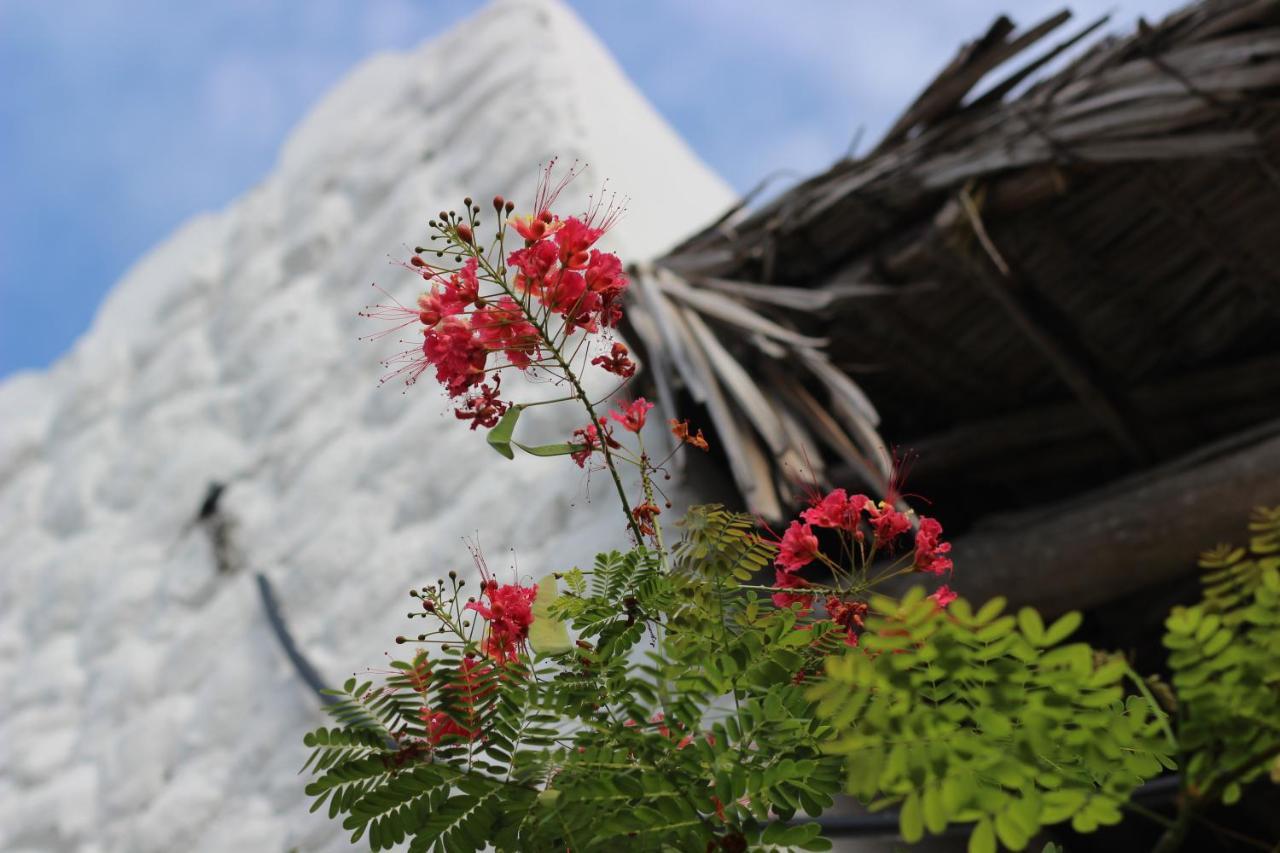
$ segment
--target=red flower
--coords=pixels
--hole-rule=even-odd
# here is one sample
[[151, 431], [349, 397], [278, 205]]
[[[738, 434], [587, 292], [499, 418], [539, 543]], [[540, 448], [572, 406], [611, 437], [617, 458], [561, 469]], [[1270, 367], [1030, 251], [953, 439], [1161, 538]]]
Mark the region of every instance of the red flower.
[[474, 430], [480, 427], [491, 428], [497, 425], [500, 418], [509, 408], [509, 404], [499, 398], [500, 375], [494, 374], [493, 385], [481, 384], [477, 393], [468, 395], [462, 404], [455, 411], [455, 415], [458, 419], [472, 421], [470, 429]]
[[787, 572], [793, 572], [813, 561], [819, 553], [819, 543], [809, 524], [793, 521], [781, 539], [778, 557], [775, 561], [776, 565]]
[[899, 512], [886, 501], [882, 501], [877, 505], [868, 505], [867, 511], [871, 524], [874, 529], [877, 545], [889, 545], [900, 535], [911, 529], [911, 522], [904, 514]]
[[653, 519], [661, 513], [661, 509], [656, 505], [650, 502], [645, 502], [633, 508], [632, 513], [636, 520], [641, 533], [645, 535], [654, 535]]
[[935, 601], [939, 608], [945, 608], [959, 596], [948, 586], [944, 584], [937, 589], [929, 598]]
[[624, 408], [623, 412], [613, 411], [609, 413], [611, 418], [621, 424], [623, 428], [634, 433], [639, 433], [644, 425], [648, 411], [654, 408], [654, 404], [648, 402], [642, 397], [638, 397]]
[[451, 275], [446, 288], [457, 302], [464, 306], [474, 305], [478, 297], [479, 285], [477, 276], [478, 262], [475, 258], [469, 258], [460, 269]]
[[845, 644], [852, 647], [858, 645], [859, 636], [864, 627], [864, 620], [869, 608], [865, 602], [857, 601], [847, 602], [837, 597], [833, 596], [827, 599], [826, 604], [828, 613], [832, 621], [846, 629]]
[[528, 292], [541, 299], [549, 276], [556, 267], [557, 255], [556, 247], [552, 242], [544, 240], [533, 244], [510, 254], [507, 260], [508, 266], [516, 271], [514, 285], [520, 292]]
[[944, 555], [950, 552], [952, 544], [940, 542], [943, 526], [933, 518], [923, 517], [915, 538], [915, 558], [914, 563], [916, 570], [937, 575], [950, 571], [953, 567], [952, 560]]
[[[801, 604], [801, 613], [807, 613], [812, 607], [813, 594], [801, 594], [781, 591], [773, 593], [772, 600], [775, 606], [782, 609], [787, 609], [796, 604]], [[809, 582], [792, 572], [781, 569], [775, 569], [775, 586], [787, 589], [803, 589], [811, 587]]]
[[432, 712], [429, 708], [423, 707], [420, 712], [420, 716], [427, 727], [427, 740], [433, 746], [437, 746], [446, 737], [454, 737], [469, 741], [476, 739], [480, 733], [479, 729], [470, 730], [460, 724], [443, 711]]
[[800, 514], [806, 522], [818, 527], [841, 529], [851, 532], [856, 532], [863, 511], [871, 501], [864, 495], [858, 494], [848, 497], [844, 489], [835, 489]]
[[611, 293], [626, 288], [627, 282], [620, 260], [615, 254], [592, 249], [585, 273], [585, 281], [589, 290], [596, 293]]
[[446, 389], [450, 396], [460, 396], [469, 388], [483, 381], [487, 353], [474, 331], [468, 318], [463, 316], [446, 317], [436, 328], [425, 330], [423, 349], [426, 362], [436, 367], [436, 378]]
[[563, 222], [554, 218], [549, 211], [544, 210], [540, 214], [520, 215], [512, 215], [505, 221], [512, 227], [529, 243], [533, 243], [553, 234], [562, 226]]
[[505, 295], [475, 311], [471, 318], [479, 339], [488, 351], [503, 351], [511, 364], [522, 369], [530, 365], [533, 357], [537, 356], [541, 338], [537, 328], [526, 319], [519, 304], [509, 296]]
[[494, 672], [491, 666], [481, 664], [474, 657], [468, 656], [462, 659], [458, 681], [445, 684], [444, 690], [459, 706], [460, 715], [465, 719], [467, 726], [443, 710], [432, 711], [429, 707], [420, 708], [419, 715], [427, 727], [427, 740], [434, 747], [447, 737], [470, 741], [478, 738], [481, 734], [476, 705], [478, 700], [489, 694], [494, 687], [482, 687], [482, 679]]
[[434, 327], [444, 318], [463, 313], [464, 305], [457, 301], [455, 294], [433, 286], [432, 290], [422, 293], [418, 298], [417, 302], [419, 310], [418, 319], [426, 327]]
[[619, 342], [614, 342], [609, 356], [600, 355], [593, 359], [591, 363], [600, 366], [606, 371], [627, 379], [636, 373], [636, 365], [629, 357], [629, 352], [626, 346]]
[[572, 443], [580, 447], [570, 455], [574, 462], [580, 467], [584, 467], [591, 454], [597, 450], [601, 449], [600, 441], [602, 436], [604, 441], [610, 449], [622, 447], [613, 437], [605, 419], [601, 417], [599, 425], [589, 424], [585, 427], [574, 431]]
[[477, 613], [489, 622], [485, 649], [488, 655], [499, 662], [514, 660], [518, 651], [527, 642], [529, 627], [533, 622], [532, 603], [537, 592], [537, 586], [526, 587], [510, 584], [499, 585], [494, 579], [483, 583], [482, 593], [489, 603], [471, 602], [464, 607]]
[[584, 277], [581, 273], [564, 268], [560, 268], [546, 278], [541, 298], [543, 304], [566, 320], [582, 317], [586, 322], [577, 325], [587, 325], [590, 321], [589, 317], [591, 304], [596, 301], [593, 293], [589, 301]]
[[590, 259], [589, 249], [604, 235], [604, 229], [592, 227], [577, 217], [571, 217], [563, 221], [562, 227], [556, 231], [553, 238], [558, 248], [559, 259], [566, 269], [579, 269], [587, 266]]

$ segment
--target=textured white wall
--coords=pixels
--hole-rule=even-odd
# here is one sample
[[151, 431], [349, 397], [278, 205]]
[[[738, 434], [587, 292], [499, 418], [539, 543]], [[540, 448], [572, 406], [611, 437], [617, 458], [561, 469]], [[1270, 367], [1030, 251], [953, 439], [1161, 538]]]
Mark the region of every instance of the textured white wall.
[[[411, 295], [415, 279], [386, 263], [424, 235], [426, 220], [464, 195], [530, 197], [537, 163], [555, 154], [592, 165], [564, 199], [571, 210], [605, 177], [634, 199], [611, 241], [626, 260], [648, 257], [719, 213], [732, 199], [622, 76], [594, 38], [555, 0], [503, 0], [414, 54], [380, 57], [359, 68], [296, 130], [271, 177], [224, 212], [196, 219], [139, 262], [117, 286], [87, 336], [49, 372], [16, 377], [0, 386], [0, 844], [3, 850], [266, 851], [346, 849], [346, 834], [322, 815], [307, 815], [298, 769], [305, 758], [300, 734], [322, 721], [315, 699], [293, 674], [263, 618], [252, 573], [270, 576], [300, 646], [332, 681], [382, 661], [395, 633], [408, 632], [406, 588], [451, 568], [473, 573], [460, 537], [479, 534], [493, 567], [505, 573], [514, 547], [522, 576], [539, 576], [625, 539], [604, 478], [589, 484], [568, 460], [502, 460], [451, 416], [432, 384], [378, 388], [379, 361], [395, 344], [357, 342], [369, 329], [355, 314], [372, 297], [371, 281]], [[245, 566], [229, 576], [217, 573], [205, 530], [188, 526], [213, 480], [232, 483], [221, 502]], [[533, 439], [566, 435], [579, 417], [538, 409]]]

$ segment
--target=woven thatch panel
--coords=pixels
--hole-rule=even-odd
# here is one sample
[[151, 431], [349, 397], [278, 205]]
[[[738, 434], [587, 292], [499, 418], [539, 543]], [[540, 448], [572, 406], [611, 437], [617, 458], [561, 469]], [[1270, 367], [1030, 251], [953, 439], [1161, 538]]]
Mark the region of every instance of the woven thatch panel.
[[868, 156], [838, 163], [754, 212], [740, 208], [644, 271], [636, 330], [664, 397], [696, 404], [712, 421], [748, 504], [773, 516], [813, 477], [880, 484], [888, 461], [883, 445], [913, 450], [917, 457], [909, 485], [944, 506], [954, 523], [1060, 499], [1177, 457], [1248, 427], [1280, 419], [1280, 3], [1219, 0], [1197, 4], [1127, 38], [1101, 40], [1057, 74], [1035, 81], [1045, 59], [1086, 44], [1103, 22], [1094, 22], [1045, 48], [1069, 17], [1063, 13], [1021, 34], [1003, 18], [953, 60]]

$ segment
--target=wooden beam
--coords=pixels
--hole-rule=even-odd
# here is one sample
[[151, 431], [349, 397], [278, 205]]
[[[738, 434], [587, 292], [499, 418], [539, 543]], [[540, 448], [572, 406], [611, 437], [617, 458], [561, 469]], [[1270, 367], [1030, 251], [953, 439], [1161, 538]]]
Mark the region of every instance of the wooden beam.
[[1016, 604], [1032, 604], [1051, 614], [1093, 606], [1191, 572], [1200, 553], [1221, 542], [1242, 542], [1249, 513], [1254, 507], [1280, 505], [1280, 424], [1273, 423], [1271, 437], [1211, 454], [1200, 452], [1178, 464], [1170, 465], [1056, 506], [987, 521], [954, 543], [955, 589], [975, 602], [1003, 594]]

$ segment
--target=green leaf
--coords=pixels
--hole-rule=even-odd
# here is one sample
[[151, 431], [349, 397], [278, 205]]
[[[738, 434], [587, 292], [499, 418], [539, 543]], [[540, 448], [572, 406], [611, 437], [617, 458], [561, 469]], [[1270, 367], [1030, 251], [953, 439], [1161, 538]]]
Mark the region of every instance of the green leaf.
[[554, 573], [545, 576], [537, 582], [537, 591], [532, 606], [533, 620], [529, 627], [529, 642], [534, 651], [541, 654], [559, 654], [570, 650], [573, 645], [565, 624], [551, 615], [551, 608], [558, 597], [558, 587]]
[[983, 817], [975, 826], [968, 843], [968, 853], [995, 853], [996, 847], [994, 828], [989, 818]]
[[916, 792], [912, 791], [906, 798], [901, 808], [900, 815], [900, 830], [903, 840], [909, 843], [919, 842], [924, 834], [924, 820], [921, 800]]
[[1045, 640], [1045, 631], [1042, 619], [1037, 611], [1029, 607], [1023, 607], [1017, 614], [1018, 625], [1029, 641], [1038, 646], [1046, 645]]
[[1042, 643], [1046, 646], [1052, 646], [1061, 642], [1073, 633], [1080, 625], [1082, 621], [1082, 614], [1077, 611], [1072, 611], [1065, 614], [1053, 623], [1045, 632]]
[[507, 459], [514, 459], [514, 452], [511, 447], [513, 433], [517, 422], [523, 409], [522, 405], [514, 405], [504, 414], [496, 426], [491, 429], [487, 436], [487, 443]]
[[1015, 851], [1023, 850], [1029, 840], [1029, 836], [1012, 814], [1010, 810], [1006, 809], [997, 814], [995, 824], [996, 831], [1000, 841], [1007, 847]]
[[997, 617], [1003, 609], [1007, 600], [1003, 597], [997, 597], [990, 600], [982, 606], [974, 618], [974, 623], [980, 626], [984, 625]]
[[[514, 441], [509, 442], [530, 455], [542, 457], [551, 457], [569, 455], [584, 449], [586, 445], [564, 443], [535, 446], [529, 446]], [[494, 443], [491, 438], [490, 443]]]
[[940, 834], [945, 831], [947, 824], [947, 815], [941, 791], [940, 785], [935, 783], [930, 785], [925, 789], [922, 802], [923, 808], [923, 814], [925, 825], [929, 832], [933, 834]]

